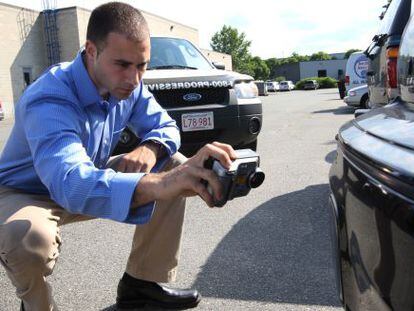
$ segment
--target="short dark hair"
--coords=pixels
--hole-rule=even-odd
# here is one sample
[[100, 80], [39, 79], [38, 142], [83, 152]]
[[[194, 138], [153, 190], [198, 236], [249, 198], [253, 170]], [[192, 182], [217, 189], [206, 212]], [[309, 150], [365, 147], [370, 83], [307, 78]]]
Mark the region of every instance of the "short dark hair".
[[105, 46], [107, 37], [110, 32], [113, 32], [127, 36], [131, 40], [139, 42], [145, 40], [149, 35], [149, 30], [147, 22], [141, 12], [137, 9], [128, 4], [119, 2], [110, 2], [97, 7], [93, 10], [89, 19], [87, 31], [86, 39], [92, 41], [98, 48], [98, 50], [102, 50]]

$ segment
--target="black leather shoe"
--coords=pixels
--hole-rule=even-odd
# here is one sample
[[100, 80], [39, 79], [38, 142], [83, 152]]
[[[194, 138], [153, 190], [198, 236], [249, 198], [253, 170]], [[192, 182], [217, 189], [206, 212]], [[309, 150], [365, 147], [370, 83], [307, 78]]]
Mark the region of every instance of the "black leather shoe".
[[127, 309], [140, 308], [148, 305], [172, 309], [179, 309], [192, 308], [197, 306], [201, 299], [201, 296], [197, 290], [186, 290], [170, 288], [156, 283], [134, 278], [125, 273], [118, 285], [117, 294], [117, 299], [116, 303], [117, 309]]

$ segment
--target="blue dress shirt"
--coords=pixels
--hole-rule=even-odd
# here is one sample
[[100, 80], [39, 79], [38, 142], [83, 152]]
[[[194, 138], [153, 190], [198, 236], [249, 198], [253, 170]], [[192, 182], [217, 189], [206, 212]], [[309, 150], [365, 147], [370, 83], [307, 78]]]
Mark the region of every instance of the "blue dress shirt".
[[137, 224], [148, 222], [153, 212], [154, 201], [130, 212], [130, 206], [134, 191], [144, 173], [121, 173], [105, 167], [122, 131], [128, 125], [143, 140], [156, 140], [163, 144], [169, 156], [178, 150], [180, 143], [179, 131], [174, 120], [161, 108], [152, 95], [141, 83], [128, 99], [118, 100], [111, 96], [107, 101], [102, 98], [89, 76], [79, 53], [73, 62], [60, 64], [50, 68], [25, 91], [15, 108], [15, 123], [9, 138], [0, 157], [0, 185], [8, 186], [32, 193], [47, 194], [58, 204], [70, 212]]

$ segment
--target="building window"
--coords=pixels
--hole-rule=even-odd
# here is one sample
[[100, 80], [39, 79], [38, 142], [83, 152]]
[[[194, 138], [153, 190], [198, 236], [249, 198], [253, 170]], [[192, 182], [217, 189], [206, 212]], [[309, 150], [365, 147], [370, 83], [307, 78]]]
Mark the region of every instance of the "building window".
[[23, 78], [24, 86], [25, 88], [31, 84], [33, 80], [32, 79], [32, 68], [28, 67], [24, 67], [23, 70]]
[[327, 71], [325, 70], [318, 70], [318, 77], [327, 77]]

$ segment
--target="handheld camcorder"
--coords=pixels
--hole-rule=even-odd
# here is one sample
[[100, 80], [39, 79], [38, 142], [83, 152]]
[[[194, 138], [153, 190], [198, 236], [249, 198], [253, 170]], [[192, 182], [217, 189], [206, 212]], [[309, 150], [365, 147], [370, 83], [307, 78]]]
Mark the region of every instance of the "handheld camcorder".
[[[213, 158], [209, 158], [205, 163], [204, 168], [211, 169], [217, 174], [223, 189], [223, 194], [222, 199], [218, 201], [215, 198], [214, 206], [220, 207], [224, 206], [227, 201], [237, 197], [245, 196], [250, 192], [251, 188], [257, 188], [262, 184], [265, 178], [264, 172], [259, 168], [260, 158], [258, 154], [250, 149], [242, 149], [238, 150], [235, 150], [237, 157], [233, 162], [231, 166], [228, 170], [221, 165], [219, 161]], [[208, 191], [214, 196], [212, 189], [208, 184], [207, 187]]]

